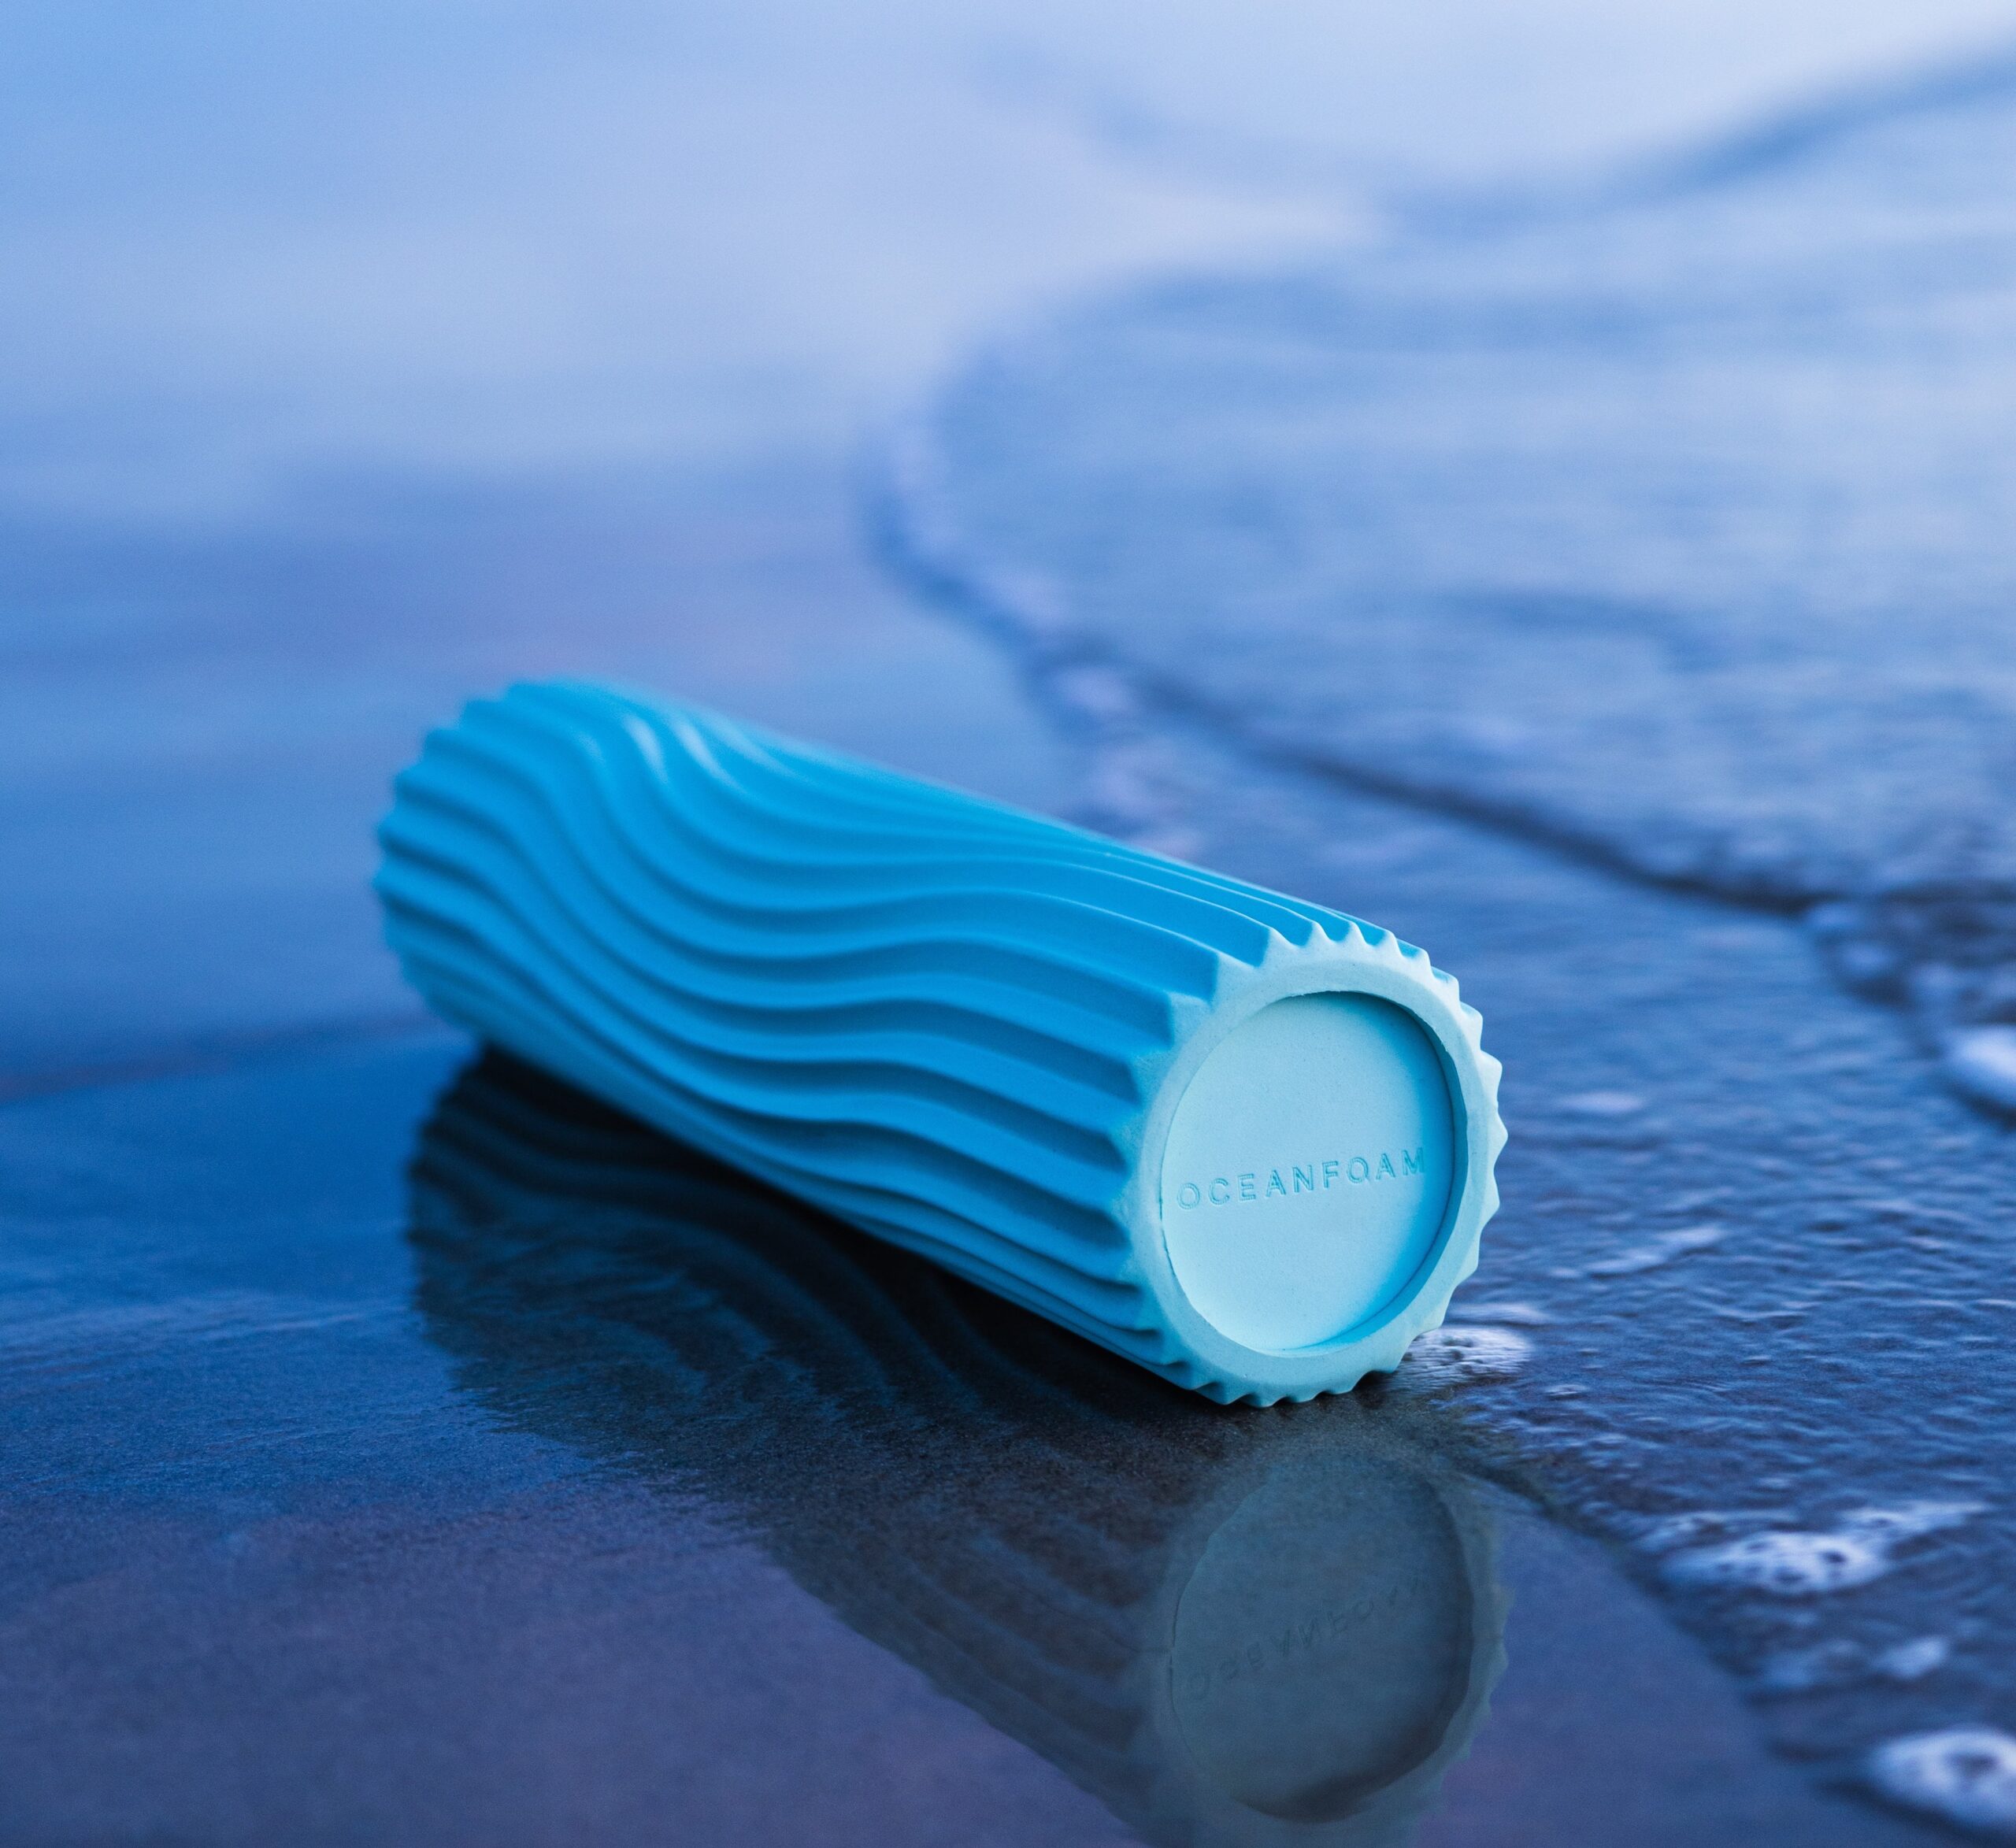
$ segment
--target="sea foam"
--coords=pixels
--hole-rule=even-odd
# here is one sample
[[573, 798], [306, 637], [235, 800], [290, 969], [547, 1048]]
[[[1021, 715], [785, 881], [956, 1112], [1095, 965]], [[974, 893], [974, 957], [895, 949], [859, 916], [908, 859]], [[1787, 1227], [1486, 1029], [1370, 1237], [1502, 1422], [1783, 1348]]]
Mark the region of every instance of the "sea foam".
[[1460, 1384], [1507, 1379], [1522, 1371], [1534, 1351], [1529, 1338], [1510, 1328], [1471, 1324], [1460, 1326], [1445, 1326], [1420, 1335], [1410, 1347], [1399, 1377], [1401, 1383], [1432, 1386]]
[[2016, 694], [2016, 558], [2005, 541], [2016, 517], [2016, 62], [2003, 57], [1933, 84], [1846, 103], [1782, 140], [1760, 132], [1603, 207], [1536, 212], [1480, 236], [1418, 234], [1338, 263], [1149, 286], [1085, 309], [976, 361], [906, 436], [891, 476], [898, 554], [1045, 659], [1088, 661], [1252, 746], [1548, 840], [1652, 877], [1812, 914], [1814, 941], [1844, 982], [1911, 1007], [1967, 1095], [2007, 1109], [2016, 1091], [2016, 811], [2007, 796]]
[[1897, 1738], [1877, 1748], [1870, 1756], [1867, 1776], [1875, 1789], [1895, 1802], [1994, 1838], [2016, 1839], [2016, 1737], [1989, 1726], [1969, 1725]]
[[1854, 1511], [1825, 1531], [1765, 1529], [1713, 1546], [1686, 1548], [1668, 1556], [1662, 1568], [1666, 1578], [1677, 1584], [1762, 1592], [1776, 1597], [1803, 1598], [1847, 1590], [1868, 1583], [1892, 1570], [1894, 1551], [1909, 1541], [1962, 1524], [1982, 1510], [1974, 1502], [1922, 1500], [1887, 1508], [1870, 1507]]

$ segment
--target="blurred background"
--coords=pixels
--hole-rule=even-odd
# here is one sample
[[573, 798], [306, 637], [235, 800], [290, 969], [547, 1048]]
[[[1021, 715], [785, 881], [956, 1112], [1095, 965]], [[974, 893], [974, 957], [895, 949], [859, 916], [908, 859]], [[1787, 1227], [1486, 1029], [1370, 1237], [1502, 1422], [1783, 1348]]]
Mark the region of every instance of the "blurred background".
[[529, 672], [619, 672], [866, 749], [901, 710], [883, 754], [984, 783], [989, 752], [1033, 794], [1044, 775], [990, 692], [907, 698], [904, 661], [936, 650], [951, 690], [988, 668], [886, 614], [896, 587], [864, 565], [861, 486], [895, 427], [988, 344], [1139, 279], [1251, 270], [1403, 240], [1424, 224], [1649, 181], [1747, 124], [1976, 67], [2016, 20], [1997, 0], [1696, 2], [1066, 7], [355, 4], [18, 6], [0, 24], [0, 597], [4, 598], [0, 847], [14, 873], [1, 898], [0, 1082], [138, 1057], [155, 1045], [397, 1009], [365, 898], [368, 819], [417, 731], [475, 690]]
[[6, 25], [7, 506], [12, 515], [217, 529], [342, 480], [465, 480], [746, 458], [851, 441], [988, 335], [1128, 275], [1269, 257], [1310, 243], [1369, 239], [1436, 198], [1585, 183], [1673, 156], [1757, 116], [1988, 46], [2013, 20], [1994, 0], [1933, 0], [1906, 10], [1849, 0], [1609, 6], [1584, 2], [1058, 7], [381, 5], [19, 7]]
[[[0, 13], [0, 1322], [9, 1455], [0, 1584], [0, 1835], [9, 1839], [1580, 1843], [1897, 1842], [2016, 1835], [2016, 1382], [2008, 1376], [2016, 1056], [2016, 0], [1362, 0], [860, 6], [27, 1]], [[1461, 975], [1507, 1068], [1505, 1207], [1451, 1328], [1382, 1388], [1233, 1428], [685, 1157], [431, 1024], [381, 946], [369, 881], [391, 778], [465, 698], [536, 674], [619, 679], [1098, 827], [1393, 924]], [[1175, 1605], [1214, 1557], [1225, 1611], [1298, 1609], [1403, 1548], [1438, 1553], [1461, 1682], [1390, 1674], [1440, 1730], [1411, 1772], [1301, 1831], [1236, 1798], [1273, 1722], [1188, 1743], [1162, 1696]], [[1347, 1676], [1290, 1771], [1359, 1775], [1395, 1710]]]

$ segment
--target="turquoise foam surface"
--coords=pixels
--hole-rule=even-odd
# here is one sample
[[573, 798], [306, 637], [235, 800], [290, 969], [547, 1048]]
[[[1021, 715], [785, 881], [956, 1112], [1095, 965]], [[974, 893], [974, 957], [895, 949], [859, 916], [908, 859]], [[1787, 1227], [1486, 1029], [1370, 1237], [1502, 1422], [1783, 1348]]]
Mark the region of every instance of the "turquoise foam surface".
[[[1377, 1313], [1403, 1292], [1430, 1255], [1447, 1214], [1454, 1164], [1454, 1116], [1432, 1043], [1402, 1008], [1365, 996], [1317, 994], [1272, 1003], [1235, 1029], [1200, 1066], [1178, 1103], [1162, 1161], [1162, 1208], [1166, 1246], [1180, 1286], [1213, 1326], [1251, 1346], [1275, 1352], [1317, 1343]], [[1321, 1075], [1321, 1082], [1280, 1082], [1300, 1064]], [[1351, 1096], [1348, 1128], [1340, 1124], [1339, 1093]]]
[[390, 940], [414, 983], [442, 1014], [699, 1146], [1218, 1400], [1306, 1398], [1396, 1367], [1414, 1337], [1439, 1323], [1495, 1205], [1497, 1064], [1480, 1050], [1478, 1017], [1423, 952], [1358, 920], [681, 705], [589, 685], [552, 683], [473, 702], [398, 780], [378, 880]]

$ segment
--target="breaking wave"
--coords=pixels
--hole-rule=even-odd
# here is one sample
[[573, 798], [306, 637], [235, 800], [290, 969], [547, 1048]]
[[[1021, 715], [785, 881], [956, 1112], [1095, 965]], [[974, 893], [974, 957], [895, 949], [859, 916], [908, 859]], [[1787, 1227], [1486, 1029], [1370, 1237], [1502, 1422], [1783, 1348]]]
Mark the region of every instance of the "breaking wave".
[[1671, 168], [1661, 183], [1593, 189], [1553, 213], [1438, 217], [1380, 248], [1277, 274], [1172, 280], [1091, 305], [969, 365], [893, 446], [881, 515], [890, 549], [911, 573], [986, 617], [1089, 723], [1133, 701], [1204, 721], [1249, 747], [1544, 839], [1644, 876], [1806, 915], [1830, 966], [1856, 991], [1905, 1004], [1954, 1083], [1982, 1102], [2016, 1103], [2016, 58], [2003, 53], [1906, 87], [1818, 105]]

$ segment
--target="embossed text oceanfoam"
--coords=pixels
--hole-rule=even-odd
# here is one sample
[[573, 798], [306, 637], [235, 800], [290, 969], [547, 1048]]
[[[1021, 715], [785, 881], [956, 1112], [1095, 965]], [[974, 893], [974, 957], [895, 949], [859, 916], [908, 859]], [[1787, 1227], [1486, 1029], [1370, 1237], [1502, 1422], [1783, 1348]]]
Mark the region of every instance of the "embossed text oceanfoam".
[[1392, 1151], [1381, 1151], [1376, 1158], [1363, 1155], [1288, 1165], [1286, 1180], [1281, 1167], [1257, 1170], [1214, 1177], [1206, 1182], [1185, 1181], [1177, 1189], [1176, 1204], [1188, 1210], [1205, 1205], [1264, 1203], [1276, 1198], [1291, 1198], [1304, 1193], [1320, 1193], [1340, 1184], [1358, 1185], [1423, 1176], [1425, 1171], [1425, 1147], [1399, 1151], [1397, 1165]]

